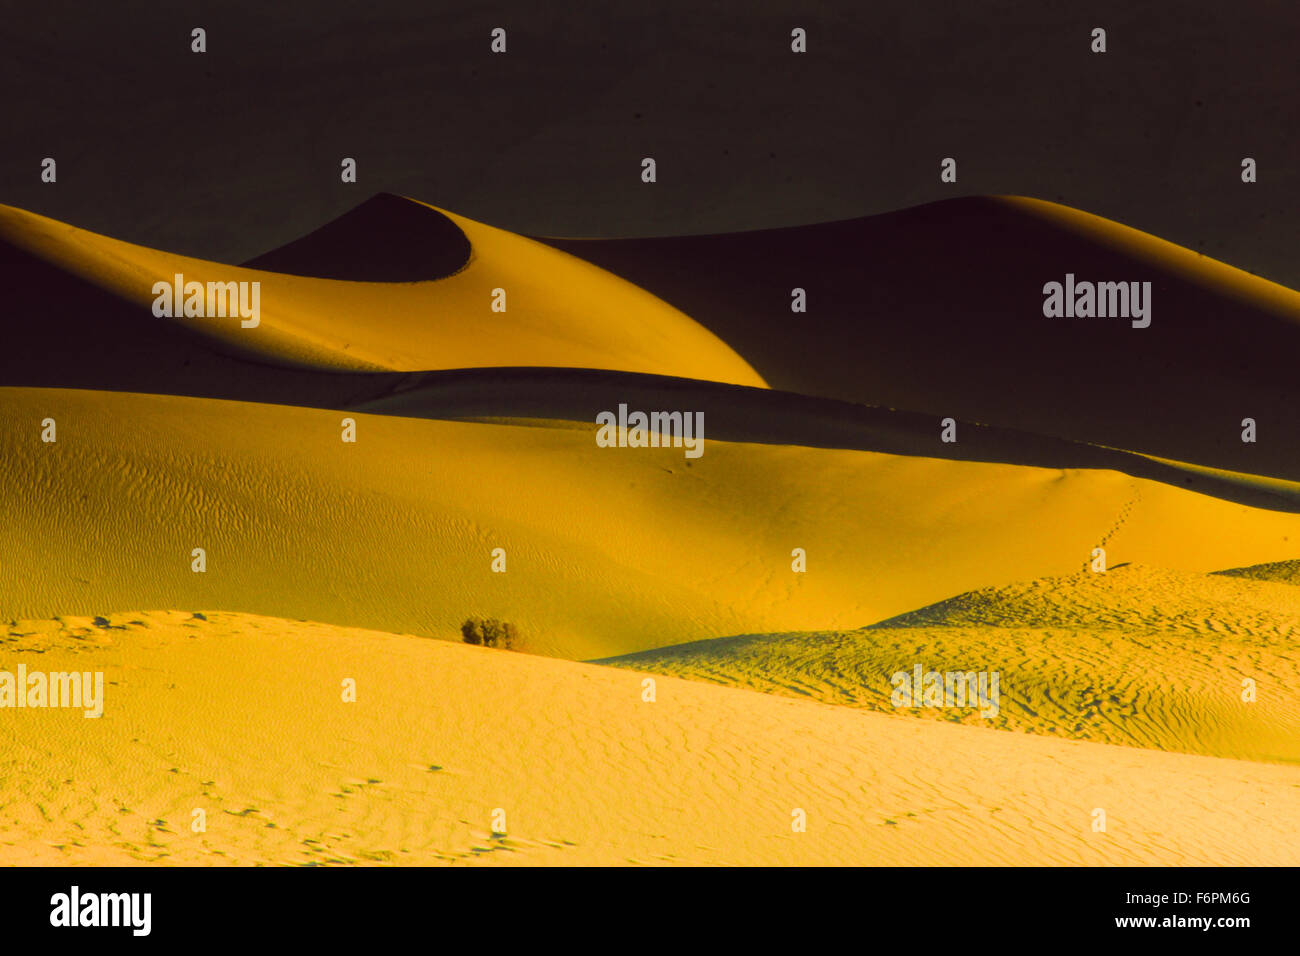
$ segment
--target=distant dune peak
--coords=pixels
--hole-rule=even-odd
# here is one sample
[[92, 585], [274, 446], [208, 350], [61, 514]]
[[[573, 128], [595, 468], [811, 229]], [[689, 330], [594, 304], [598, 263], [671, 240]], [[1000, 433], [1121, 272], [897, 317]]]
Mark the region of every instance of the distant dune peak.
[[465, 267], [471, 255], [471, 245], [463, 230], [439, 210], [393, 194], [379, 193], [313, 232], [243, 263], [244, 267], [305, 277], [370, 282], [414, 282], [445, 278]]

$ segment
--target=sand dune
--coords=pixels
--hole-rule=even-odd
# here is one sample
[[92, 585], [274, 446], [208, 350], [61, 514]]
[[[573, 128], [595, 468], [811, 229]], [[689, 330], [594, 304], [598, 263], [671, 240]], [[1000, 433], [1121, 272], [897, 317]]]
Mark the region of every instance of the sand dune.
[[[384, 411], [397, 391], [405, 402], [440, 370], [523, 368], [599, 369], [762, 387], [841, 401], [836, 417], [852, 417], [851, 402], [903, 410], [926, 423], [927, 445], [943, 416], [1250, 475], [1300, 479], [1291, 462], [1289, 356], [1300, 343], [1300, 295], [1142, 233], [1065, 207], [1029, 200], [964, 199], [864, 220], [758, 233], [659, 240], [547, 240], [620, 273], [684, 309], [690, 318], [638, 287], [548, 247], [414, 201], [381, 195], [304, 238], [235, 268], [143, 249], [10, 208], [0, 208], [0, 264], [16, 346], [0, 359], [0, 384], [105, 388]], [[1159, 320], [1143, 331], [1102, 319], [1046, 320], [1041, 314], [1041, 282], [1067, 270], [1086, 276], [1153, 276]], [[175, 273], [265, 282], [265, 321], [254, 330], [230, 319], [157, 320], [147, 312], [152, 280]], [[812, 312], [792, 317], [785, 285], [797, 279], [811, 291]], [[488, 311], [494, 288], [507, 289], [509, 312]], [[1239, 440], [1244, 417], [1258, 422], [1259, 443]], [[781, 412], [755, 399], [751, 419]], [[983, 457], [944, 445], [941, 457]], [[1013, 452], [1004, 460], [1055, 465]], [[918, 274], [934, 267], [952, 281]], [[486, 393], [509, 404], [508, 390]], [[24, 354], [50, 356], [34, 364]]]
[[[146, 249], [0, 206], [0, 276], [9, 348], [0, 351], [0, 623], [0, 668], [103, 669], [110, 696], [102, 719], [49, 710], [6, 711], [0, 725], [0, 863], [775, 863], [1294, 864], [1300, 861], [1299, 475], [1289, 421], [1300, 392], [1288, 363], [1300, 344], [1300, 296], [1113, 223], [1033, 200], [967, 199], [865, 220], [743, 235], [643, 241], [533, 241], [410, 200], [381, 195], [310, 234], [237, 267]], [[1082, 278], [1154, 281], [1153, 324], [1042, 317], [1040, 287], [1070, 270]], [[999, 714], [895, 709], [889, 677], [914, 666], [1001, 674]], [[261, 320], [154, 317], [151, 284], [179, 272], [190, 279], [261, 282]], [[703, 412], [706, 451], [598, 447], [594, 415], [618, 407]], [[466, 617], [499, 617], [518, 628], [520, 655], [459, 644]], [[809, 313], [789, 313], [791, 287], [808, 289]], [[1244, 416], [1259, 420], [1258, 444], [1238, 440]], [[659, 675], [655, 703], [642, 701], [644, 671]], [[494, 807], [506, 810], [508, 836], [488, 832]], [[957, 418], [958, 442], [940, 441], [942, 416]], [[793, 809], [808, 811], [808, 833], [791, 832]], [[357, 703], [339, 699], [346, 678], [357, 680]], [[190, 830], [193, 809], [207, 810], [207, 831]], [[506, 290], [507, 312], [490, 311], [494, 289]], [[1107, 573], [1084, 571], [1102, 547]]]
[[[132, 245], [10, 207], [0, 207], [0, 253], [9, 287], [5, 320], [19, 337], [9, 351], [20, 356], [39, 354], [52, 370], [36, 381], [16, 358], [2, 368], [5, 384], [91, 385], [76, 378], [76, 366], [102, 360], [94, 344], [105, 337], [124, 339], [135, 349], [155, 350], [154, 361], [174, 360], [175, 354], [160, 347], [172, 337], [158, 327], [178, 325], [221, 350], [257, 362], [334, 371], [395, 371], [528, 365], [623, 369], [762, 386], [763, 380], [723, 342], [678, 311], [628, 283], [545, 245], [407, 200], [436, 224], [414, 248], [457, 240], [441, 261], [430, 257], [429, 269], [447, 268], [467, 243], [469, 260], [448, 275], [426, 281], [371, 282], [334, 280], [224, 265]], [[196, 282], [261, 282], [260, 323], [253, 329], [230, 317], [156, 318], [152, 313], [154, 282], [171, 280], [176, 273]], [[393, 218], [389, 196], [373, 214], [363, 207], [322, 238], [306, 239], [308, 251], [324, 247], [336, 257], [322, 256], [323, 271], [336, 272], [344, 249], [384, 239], [382, 234], [360, 233], [349, 245], [340, 238], [358, 225], [374, 229], [395, 218], [405, 225], [413, 214]], [[62, 295], [78, 279], [127, 302], [129, 311], [71, 311]], [[290, 249], [262, 259], [276, 266], [300, 262]], [[505, 289], [506, 312], [493, 311], [494, 289]], [[31, 271], [33, 259], [54, 269]], [[152, 341], [162, 331], [164, 343]]]
[[[643, 702], [641, 673], [372, 632], [234, 614], [171, 611], [17, 623], [1, 633], [6, 660], [48, 670], [103, 670], [106, 684], [104, 716], [93, 721], [66, 710], [22, 710], [0, 724], [0, 774], [7, 782], [0, 804], [0, 863], [345, 864], [1090, 864], [1295, 864], [1300, 861], [1300, 768], [1081, 743], [910, 720], [659, 677], [654, 703]], [[355, 680], [356, 702], [341, 700], [344, 680]], [[796, 808], [806, 813], [806, 833], [791, 830]], [[1106, 812], [1106, 832], [1091, 829], [1097, 808]], [[503, 810], [504, 835], [493, 835], [493, 813]]]
[[[670, 644], [736, 634], [861, 627], [967, 590], [1078, 570], [1104, 545], [1111, 565], [1127, 561], [1200, 572], [1291, 559], [1300, 547], [1300, 515], [1252, 508], [1109, 471], [1036, 468], [851, 451], [711, 441], [697, 461], [672, 448], [623, 450], [596, 447], [593, 428], [542, 428], [354, 414], [358, 441], [341, 442], [341, 412], [207, 400], [56, 389], [0, 389], [0, 543], [10, 558], [0, 564], [0, 619], [107, 613], [136, 607], [192, 606], [449, 637], [469, 615], [505, 617], [521, 626], [533, 652], [576, 658], [604, 657]], [[58, 443], [41, 443], [41, 421], [58, 422]], [[808, 573], [790, 570], [794, 548], [806, 550]], [[492, 550], [507, 553], [507, 573], [491, 573]], [[195, 547], [207, 550], [207, 572], [190, 570]]]
[[[1300, 294], [1133, 229], [1077, 210], [1032, 199], [975, 197], [952, 200], [880, 216], [803, 227], [724, 235], [632, 240], [544, 240], [634, 282], [686, 312], [730, 343], [774, 388], [962, 419], [1085, 441], [1241, 472], [1300, 479], [1293, 411], [1300, 400], [1294, 357], [1300, 353]], [[1137, 330], [1121, 319], [1044, 317], [1042, 287], [1071, 273], [1090, 281], [1152, 281], [1151, 327]], [[1241, 421], [1248, 416], [1258, 420], [1258, 443], [1241, 442]], [[791, 290], [807, 291], [807, 314], [791, 314]]]
[[[616, 658], [604, 663], [896, 714], [1100, 742], [1300, 765], [1300, 655], [1296, 639], [1300, 591], [1291, 586], [1127, 565], [1102, 574], [1087, 572], [979, 590], [852, 632], [745, 636], [676, 646]], [[924, 671], [999, 672], [1000, 703], [996, 713], [982, 714], [978, 706], [948, 708], [894, 707], [892, 674], [913, 671], [918, 663]], [[1247, 704], [1241, 696], [1246, 678], [1254, 681], [1256, 700]]]

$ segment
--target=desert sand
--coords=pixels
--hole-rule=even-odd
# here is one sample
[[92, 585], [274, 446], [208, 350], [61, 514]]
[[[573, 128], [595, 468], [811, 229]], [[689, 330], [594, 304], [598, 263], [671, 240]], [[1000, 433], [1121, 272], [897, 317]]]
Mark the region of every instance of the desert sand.
[[[603, 661], [610, 664], [889, 713], [1082, 740], [1300, 765], [1300, 646], [1295, 629], [1300, 617], [1300, 588], [1290, 585], [1126, 565], [1103, 574], [1085, 572], [971, 592], [855, 631], [733, 637], [662, 648]], [[891, 675], [911, 671], [919, 662], [927, 672], [995, 670], [1001, 675], [998, 713], [984, 716], [977, 705], [952, 709], [894, 708]], [[1245, 679], [1252, 681], [1256, 699], [1248, 703], [1241, 698]]]
[[[643, 702], [641, 673], [395, 635], [238, 614], [159, 612], [13, 624], [4, 638], [5, 656], [50, 669], [102, 668], [107, 680], [105, 716], [95, 721], [62, 711], [26, 711], [0, 725], [5, 798], [0, 814], [0, 862], [227, 864], [896, 864], [1296, 864], [1300, 768], [1085, 743], [887, 716], [658, 676], [655, 702]], [[1091, 829], [1096, 809], [1106, 811], [1107, 832]], [[356, 702], [343, 703], [341, 686], [355, 680]], [[806, 832], [792, 829], [796, 809], [806, 814]]]
[[[633, 242], [536, 242], [412, 201], [382, 196], [302, 239], [236, 267], [171, 255], [0, 206], [0, 272], [10, 288], [0, 378], [0, 666], [103, 671], [106, 712], [0, 709], [0, 863], [108, 863], [1295, 864], [1300, 857], [1300, 661], [1293, 627], [1300, 609], [1300, 469], [1284, 435], [1296, 378], [1281, 373], [1298, 340], [1296, 294], [1086, 214], [1023, 200], [973, 200], [805, 230]], [[1119, 278], [1159, 277], [1151, 329], [1047, 326], [1032, 285], [1025, 322], [1007, 275], [1009, 248], [1033, 249], [1023, 275], [1055, 273], [1074, 254]], [[999, 716], [892, 707], [889, 674], [915, 665], [1002, 673]], [[172, 275], [263, 282], [261, 324], [153, 316], [150, 286]], [[617, 403], [705, 412], [705, 450], [597, 447], [594, 414]], [[518, 628], [515, 652], [459, 644], [462, 621], [496, 617]], [[904, 262], [923, 254], [951, 265], [959, 281], [910, 284]], [[811, 286], [809, 315], [789, 320], [790, 284]], [[1259, 415], [1261, 442], [1244, 446], [1237, 422]], [[942, 415], [957, 418], [958, 442], [938, 439]], [[507, 312], [490, 311], [493, 289], [507, 289]]]
[[[1041, 468], [840, 450], [708, 441], [706, 454], [693, 462], [679, 449], [602, 449], [594, 444], [594, 429], [425, 420], [354, 413], [357, 442], [342, 442], [342, 413], [248, 403], [59, 389], [0, 389], [0, 490], [8, 558], [0, 567], [0, 619], [37, 618], [175, 606], [238, 611], [455, 639], [466, 616], [494, 616], [519, 623], [526, 651], [583, 660], [689, 641], [740, 634], [862, 627], [972, 589], [1079, 571], [1102, 546], [1111, 565], [1126, 562], [1204, 572], [1288, 559], [1300, 544], [1300, 514], [1260, 509], [1105, 470]], [[58, 422], [58, 442], [39, 440], [45, 418]], [[191, 571], [193, 548], [206, 551], [207, 571]], [[806, 552], [808, 573], [791, 571], [796, 547]], [[506, 573], [490, 570], [495, 548], [505, 549]]]

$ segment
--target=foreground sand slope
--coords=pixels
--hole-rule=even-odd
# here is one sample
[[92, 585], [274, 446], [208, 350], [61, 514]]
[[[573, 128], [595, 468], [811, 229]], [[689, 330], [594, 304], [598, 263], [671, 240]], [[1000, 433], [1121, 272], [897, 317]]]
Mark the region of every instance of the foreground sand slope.
[[[585, 262], [534, 241], [405, 199], [380, 197], [379, 204], [418, 209], [441, 236], [457, 239], [467, 258], [454, 271], [422, 281], [354, 281], [278, 273], [185, 257], [124, 242], [14, 208], [0, 205], [0, 264], [10, 263], [16, 290], [4, 307], [7, 332], [32, 339], [29, 348], [11, 344], [11, 351], [40, 355], [46, 363], [94, 361], [95, 354], [77, 334], [89, 317], [62, 309], [62, 291], [87, 282], [136, 308], [113, 332], [146, 349], [155, 333], [179, 326], [221, 348], [264, 363], [344, 371], [393, 371], [531, 365], [619, 369], [763, 386], [763, 380], [722, 341], [676, 309], [631, 284]], [[177, 273], [190, 282], [260, 282], [260, 324], [250, 329], [231, 316], [154, 318], [155, 282], [171, 282]], [[28, 289], [31, 259], [50, 267], [37, 287]], [[385, 238], [363, 234], [350, 241], [361, 248]], [[497, 288], [505, 291], [505, 311], [492, 310]], [[358, 220], [371, 228], [384, 222], [383, 215]], [[338, 227], [346, 233], [358, 219]], [[401, 224], [410, 230], [409, 211]]]
[[[296, 864], [481, 862], [495, 864], [1295, 864], [1300, 862], [1300, 768], [1122, 748], [905, 719], [658, 677], [655, 703], [642, 701], [642, 674], [442, 642], [236, 614], [172, 612], [118, 614], [102, 620], [20, 621], [0, 632], [0, 667], [105, 671], [107, 705], [99, 720], [66, 710], [0, 710], [0, 863]], [[504, 810], [505, 837], [491, 834], [495, 810]], [[796, 808], [807, 814], [807, 832], [791, 831]], [[1106, 810], [1106, 833], [1091, 829], [1097, 807]], [[341, 700], [344, 680], [355, 680], [356, 702]], [[205, 811], [205, 832], [193, 832], [196, 808]]]
[[[1300, 615], [1300, 587], [1128, 565], [1102, 574], [1087, 572], [977, 591], [856, 631], [747, 636], [692, 643], [615, 658], [604, 663], [902, 715], [1080, 739], [1236, 758], [1300, 763], [1300, 644], [1295, 637]], [[912, 676], [918, 663], [924, 671], [999, 673], [998, 712], [982, 714], [978, 705], [938, 708], [894, 706], [892, 676], [900, 671]], [[1241, 699], [1246, 679], [1253, 681], [1254, 702]]]
[[[1300, 547], [1300, 515], [1256, 509], [1107, 471], [1060, 470], [835, 450], [707, 441], [703, 457], [688, 460], [681, 449], [598, 448], [593, 425], [581, 430], [355, 415], [357, 443], [341, 442], [343, 413], [201, 399], [60, 390], [0, 389], [0, 619], [104, 613], [147, 606], [206, 607], [452, 638], [468, 616], [496, 616], [517, 624], [530, 651], [574, 658], [602, 657], [687, 641], [738, 634], [860, 627], [967, 590], [1078, 570], [1100, 544], [1113, 564], [1129, 561], [1200, 572], [1293, 558]], [[39, 440], [46, 417], [58, 422], [57, 443]], [[791, 571], [793, 549], [806, 549], [808, 573]], [[505, 550], [507, 573], [490, 570], [495, 548]], [[192, 571], [194, 548], [206, 550], [206, 572]]]

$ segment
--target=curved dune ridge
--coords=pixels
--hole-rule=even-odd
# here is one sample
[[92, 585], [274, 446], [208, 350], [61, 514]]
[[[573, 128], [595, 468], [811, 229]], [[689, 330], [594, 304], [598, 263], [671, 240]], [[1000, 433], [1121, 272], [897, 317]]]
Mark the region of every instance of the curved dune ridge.
[[466, 233], [447, 217], [428, 206], [382, 192], [309, 234], [241, 264], [246, 268], [317, 278], [371, 282], [414, 282], [444, 279], [468, 266], [473, 251]]
[[[1085, 572], [981, 589], [855, 631], [757, 635], [699, 642], [619, 657], [602, 663], [897, 714], [1115, 744], [1300, 765], [1300, 657], [1295, 633], [1300, 616], [1300, 587], [1129, 565], [1103, 573]], [[961, 696], [945, 708], [895, 706], [893, 674], [912, 674], [918, 664], [924, 672], [998, 672], [1000, 701], [995, 713]], [[1242, 700], [1246, 679], [1254, 682], [1255, 701]]]
[[[1300, 815], [1300, 768], [1061, 740], [879, 715], [659, 676], [655, 703], [643, 701], [643, 674], [362, 630], [242, 614], [164, 611], [16, 623], [0, 631], [0, 646], [32, 667], [105, 673], [105, 717], [87, 721], [76, 711], [32, 710], [0, 725], [0, 774], [9, 782], [0, 812], [0, 863], [241, 865], [260, 864], [878, 864], [1295, 865], [1300, 859], [1294, 822]], [[1094, 808], [1106, 809], [1107, 831], [1093, 832]], [[796, 810], [806, 815], [806, 833], [791, 830]], [[343, 681], [354, 681], [355, 702], [342, 700]], [[193, 831], [196, 809], [204, 812], [204, 831]]]
[[[135, 305], [143, 321], [127, 334], [148, 338], [159, 323], [180, 324], [223, 349], [260, 362], [337, 371], [399, 371], [527, 365], [619, 369], [759, 386], [766, 384], [728, 346], [680, 312], [634, 286], [584, 262], [534, 241], [405, 199], [440, 225], [433, 229], [443, 241], [451, 231], [460, 232], [470, 249], [468, 262], [449, 276], [420, 282], [362, 282], [271, 272], [180, 256], [116, 240], [10, 207], [0, 207], [0, 241]], [[177, 273], [190, 282], [260, 282], [260, 323], [244, 328], [237, 317], [153, 318], [154, 283], [171, 281]], [[382, 200], [380, 213], [361, 211], [303, 243], [306, 251], [325, 250], [324, 270], [336, 274], [350, 249], [376, 241], [383, 247], [386, 233], [349, 235], [358, 226], [373, 228], [397, 219], [407, 223], [412, 213], [392, 216], [393, 200]], [[44, 351], [56, 362], [59, 348], [78, 347], [58, 334], [59, 288], [39, 289], [34, 308], [41, 310]], [[276, 267], [299, 263], [299, 252], [287, 247], [264, 258]], [[496, 289], [506, 290], [505, 312], [492, 310]]]
[[[525, 651], [575, 658], [605, 657], [669, 644], [744, 633], [860, 627], [972, 589], [1079, 570], [1102, 545], [1112, 565], [1128, 561], [1198, 572], [1290, 559], [1300, 550], [1300, 515], [1255, 508], [1108, 471], [940, 460], [869, 452], [711, 441], [701, 459], [687, 459], [681, 448], [617, 449], [597, 447], [594, 430], [426, 420], [347, 413], [356, 423], [357, 443], [341, 442], [343, 413], [247, 403], [58, 389], [0, 389], [0, 503], [6, 560], [0, 563], [0, 618], [38, 618], [172, 605], [239, 611], [451, 638], [470, 615], [514, 621], [526, 635]], [[490, 572], [492, 551], [499, 546], [508, 556], [507, 574]], [[58, 442], [42, 443], [40, 422], [58, 421]], [[809, 573], [791, 573], [794, 548], [806, 551]], [[207, 572], [191, 572], [191, 551], [206, 549]]]
[[[542, 240], [617, 274], [678, 307], [727, 341], [776, 389], [921, 412], [1120, 448], [1245, 473], [1300, 480], [1293, 411], [1300, 403], [1294, 357], [1300, 353], [1300, 294], [1122, 224], [1053, 203], [1020, 197], [965, 197], [866, 218], [746, 233], [649, 239]], [[1071, 274], [1079, 281], [1151, 281], [1151, 326], [1136, 329], [1124, 318], [1049, 318], [1043, 315], [1043, 286]], [[1243, 417], [1258, 422], [1259, 442], [1241, 442]], [[807, 313], [792, 314], [792, 289], [805, 291]]]

